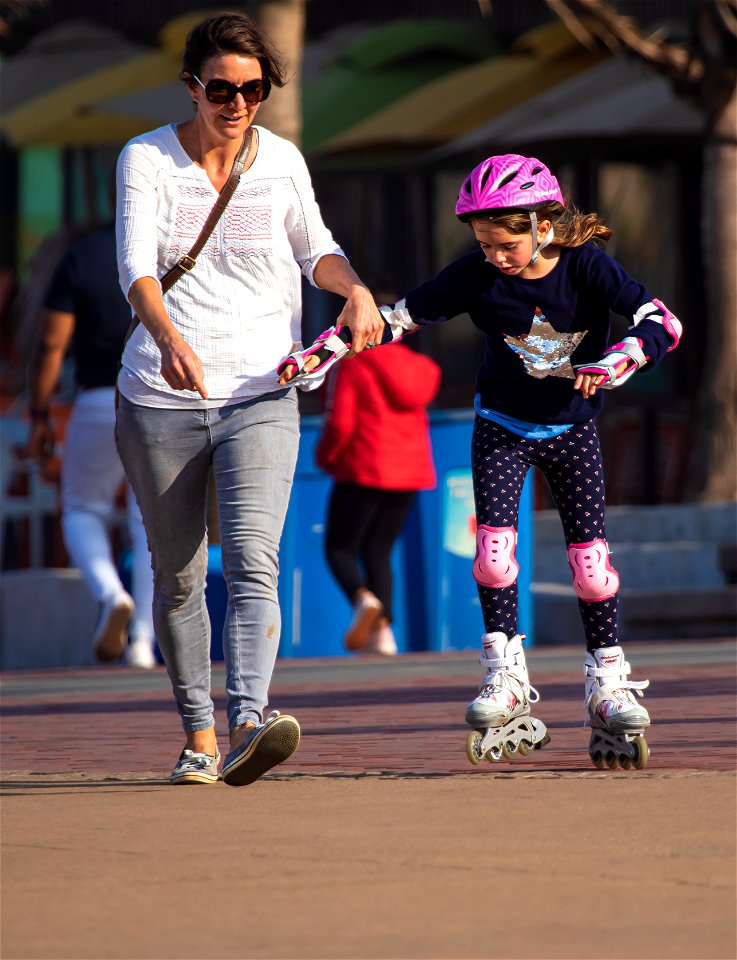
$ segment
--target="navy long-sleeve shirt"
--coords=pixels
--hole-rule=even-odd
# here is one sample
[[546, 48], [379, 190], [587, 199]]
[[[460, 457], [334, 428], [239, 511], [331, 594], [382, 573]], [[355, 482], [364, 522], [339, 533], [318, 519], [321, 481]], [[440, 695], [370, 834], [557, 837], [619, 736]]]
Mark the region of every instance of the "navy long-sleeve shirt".
[[488, 262], [480, 249], [455, 260], [431, 280], [413, 289], [405, 298], [407, 310], [417, 325], [439, 324], [465, 312], [485, 335], [484, 354], [476, 376], [476, 388], [482, 406], [531, 423], [570, 424], [594, 419], [605, 401], [601, 390], [587, 400], [574, 386], [574, 365], [598, 362], [610, 341], [610, 310], [632, 321], [626, 335], [638, 338], [652, 367], [674, 343], [662, 324], [649, 317], [635, 324], [635, 313], [654, 298], [647, 289], [629, 276], [619, 264], [592, 243], [573, 248], [561, 248], [560, 260], [549, 274], [536, 280], [504, 275]]

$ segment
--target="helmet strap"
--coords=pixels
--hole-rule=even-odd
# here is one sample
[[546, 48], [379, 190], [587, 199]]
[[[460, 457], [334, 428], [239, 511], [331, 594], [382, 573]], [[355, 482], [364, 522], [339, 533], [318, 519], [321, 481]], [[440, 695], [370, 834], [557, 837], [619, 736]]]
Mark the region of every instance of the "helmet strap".
[[554, 232], [552, 224], [548, 232], [542, 242], [538, 246], [537, 237], [538, 222], [535, 211], [530, 211], [529, 214], [531, 224], [532, 236], [532, 256], [530, 261], [531, 265], [536, 263], [540, 252], [552, 242], [554, 238]]

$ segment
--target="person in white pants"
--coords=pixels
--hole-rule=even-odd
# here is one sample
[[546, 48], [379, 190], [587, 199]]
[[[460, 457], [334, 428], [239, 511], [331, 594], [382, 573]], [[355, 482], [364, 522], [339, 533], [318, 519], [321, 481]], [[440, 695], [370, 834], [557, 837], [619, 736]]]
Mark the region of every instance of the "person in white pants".
[[29, 385], [31, 426], [29, 451], [41, 464], [54, 454], [55, 437], [49, 419], [49, 405], [70, 343], [76, 366], [75, 375], [80, 389], [73, 406], [63, 447], [61, 478], [62, 534], [72, 563], [79, 569], [89, 590], [100, 607], [92, 642], [97, 659], [111, 662], [123, 657], [130, 666], [148, 668], [156, 665], [152, 611], [153, 579], [147, 540], [136, 499], [129, 487], [126, 491], [128, 526], [132, 550], [131, 596], [125, 589], [116, 567], [109, 532], [118, 494], [126, 477], [115, 445], [115, 375], [131, 312], [118, 287], [113, 224], [74, 245], [60, 263], [46, 296], [44, 317], [32, 359]]

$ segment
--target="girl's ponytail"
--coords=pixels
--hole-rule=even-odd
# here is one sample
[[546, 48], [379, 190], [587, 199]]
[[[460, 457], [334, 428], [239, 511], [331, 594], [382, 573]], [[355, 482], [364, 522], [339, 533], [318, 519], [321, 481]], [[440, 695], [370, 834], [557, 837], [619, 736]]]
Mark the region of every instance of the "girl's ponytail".
[[[556, 218], [550, 217], [554, 230], [554, 243], [563, 247], [576, 247], [588, 242], [606, 243], [612, 237], [612, 230], [603, 223], [596, 212], [586, 213], [578, 211], [574, 206], [570, 205]], [[541, 210], [538, 214], [538, 219], [544, 219], [544, 214]]]

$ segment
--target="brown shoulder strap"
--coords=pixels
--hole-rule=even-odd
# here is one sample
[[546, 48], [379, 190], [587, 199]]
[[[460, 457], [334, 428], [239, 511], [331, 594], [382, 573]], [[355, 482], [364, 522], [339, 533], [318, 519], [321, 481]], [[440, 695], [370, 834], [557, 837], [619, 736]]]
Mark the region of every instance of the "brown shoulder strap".
[[235, 190], [249, 153], [253, 136], [253, 130], [250, 126], [245, 135], [241, 146], [235, 159], [228, 179], [220, 191], [218, 198], [206, 220], [198, 237], [190, 251], [162, 276], [160, 281], [163, 294], [184, 274], [192, 270], [196, 263], [197, 258], [210, 236]]

